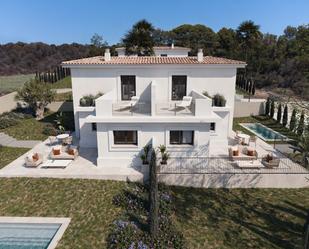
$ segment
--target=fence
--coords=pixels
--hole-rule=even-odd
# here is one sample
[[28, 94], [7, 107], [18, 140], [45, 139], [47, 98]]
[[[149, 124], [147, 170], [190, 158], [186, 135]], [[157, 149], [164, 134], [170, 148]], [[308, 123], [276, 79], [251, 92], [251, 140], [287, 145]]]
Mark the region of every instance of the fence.
[[46, 83], [54, 83], [66, 77], [71, 75], [70, 70], [69, 68], [64, 68], [60, 66], [57, 66], [56, 68], [47, 72], [36, 72], [36, 76], [35, 76], [38, 81]]
[[258, 174], [308, 174], [309, 177], [309, 171], [289, 158], [285, 157], [280, 158], [279, 166], [271, 168], [265, 167], [261, 157], [254, 160], [245, 159], [245, 158], [232, 161], [229, 157], [170, 157], [167, 165], [160, 165], [158, 168], [158, 173], [161, 174]]

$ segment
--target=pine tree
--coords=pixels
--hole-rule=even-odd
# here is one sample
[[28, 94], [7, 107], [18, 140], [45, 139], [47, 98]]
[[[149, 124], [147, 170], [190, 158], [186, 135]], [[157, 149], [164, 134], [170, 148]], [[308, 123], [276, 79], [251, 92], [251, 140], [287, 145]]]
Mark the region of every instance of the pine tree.
[[153, 239], [154, 238], [155, 238], [157, 234], [158, 230], [158, 211], [159, 207], [158, 200], [158, 187], [157, 174], [156, 155], [155, 150], [152, 149], [151, 154], [151, 158], [149, 168], [150, 166], [150, 173], [149, 180], [150, 178], [149, 185], [149, 217], [150, 215], [149, 220], [150, 233]]
[[269, 116], [270, 112], [270, 103], [271, 101], [269, 97], [268, 97], [266, 102], [265, 105], [265, 115], [268, 116]]
[[304, 111], [302, 111], [299, 122], [297, 129], [297, 134], [298, 136], [302, 136], [302, 135], [304, 131]]
[[280, 102], [277, 110], [277, 122], [280, 123], [281, 122], [282, 112], [282, 106]]
[[292, 131], [294, 131], [296, 127], [296, 120], [297, 122], [296, 118], [297, 110], [295, 109], [293, 109], [292, 114], [290, 121], [289, 129]]
[[271, 100], [270, 109], [270, 117], [273, 118], [274, 118], [275, 105], [275, 101], [273, 100]]
[[285, 105], [283, 115], [282, 124], [285, 128], [288, 122], [288, 107], [289, 106]]

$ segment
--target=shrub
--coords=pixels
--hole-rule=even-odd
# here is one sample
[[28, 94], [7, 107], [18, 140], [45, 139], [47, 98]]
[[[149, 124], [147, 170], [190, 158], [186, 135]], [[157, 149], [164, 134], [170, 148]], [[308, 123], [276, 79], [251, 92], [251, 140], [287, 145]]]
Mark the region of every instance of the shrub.
[[224, 96], [219, 94], [215, 94], [213, 97], [213, 106], [222, 107], [224, 107], [226, 104], [226, 100]]
[[97, 93], [99, 94], [93, 95], [91, 94], [83, 96], [80, 100], [80, 106], [85, 106], [83, 107], [90, 106], [95, 106], [95, 100], [104, 94], [100, 93]]
[[54, 136], [58, 135], [58, 131], [54, 126], [50, 124], [46, 124], [43, 128], [43, 132], [42, 133], [48, 136]]
[[205, 91], [204, 91], [203, 94], [205, 96], [211, 99], [213, 98], [207, 93], [209, 92]]
[[4, 129], [9, 127], [17, 125], [20, 122], [16, 119], [11, 118], [3, 117], [1, 118], [0, 119], [0, 129]]
[[294, 131], [296, 127], [296, 123], [297, 121], [296, 117], [297, 111], [296, 109], [293, 109], [292, 114], [290, 121], [289, 129], [292, 131]]

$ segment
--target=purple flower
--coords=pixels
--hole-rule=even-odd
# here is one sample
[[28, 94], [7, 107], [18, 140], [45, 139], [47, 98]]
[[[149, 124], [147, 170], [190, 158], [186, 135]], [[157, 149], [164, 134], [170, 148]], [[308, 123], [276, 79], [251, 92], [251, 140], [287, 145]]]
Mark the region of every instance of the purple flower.
[[137, 247], [137, 249], [148, 249], [148, 246], [141, 241], [139, 241]]
[[133, 241], [132, 243], [128, 249], [134, 249], [135, 247], [135, 243]]

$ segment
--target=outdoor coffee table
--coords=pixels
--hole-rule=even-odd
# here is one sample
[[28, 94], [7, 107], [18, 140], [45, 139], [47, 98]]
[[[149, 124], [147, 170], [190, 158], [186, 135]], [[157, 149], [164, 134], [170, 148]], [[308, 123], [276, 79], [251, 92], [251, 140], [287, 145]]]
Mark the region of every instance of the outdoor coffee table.
[[74, 160], [64, 160], [58, 159], [56, 160], [48, 160], [41, 165], [41, 168], [65, 168]]
[[238, 160], [237, 162], [236, 160], [236, 165], [240, 168], [251, 169], [249, 168], [253, 169], [257, 169], [264, 168], [264, 167], [259, 160]]

